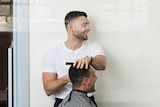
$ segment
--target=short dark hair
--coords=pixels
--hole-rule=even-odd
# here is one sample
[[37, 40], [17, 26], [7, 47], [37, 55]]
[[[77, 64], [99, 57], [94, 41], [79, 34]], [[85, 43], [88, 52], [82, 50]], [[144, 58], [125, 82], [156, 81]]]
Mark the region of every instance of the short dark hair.
[[77, 69], [76, 66], [74, 68], [73, 65], [71, 65], [71, 67], [69, 69], [69, 77], [74, 87], [75, 85], [76, 87], [81, 85], [82, 82], [85, 77], [89, 77], [90, 75], [89, 69], [91, 67], [89, 66], [87, 70], [85, 67], [85, 66], [81, 69]]
[[67, 26], [69, 22], [78, 17], [83, 16], [87, 17], [87, 14], [85, 12], [79, 11], [71, 11], [68, 13], [67, 14], [65, 17], [65, 26], [67, 30]]

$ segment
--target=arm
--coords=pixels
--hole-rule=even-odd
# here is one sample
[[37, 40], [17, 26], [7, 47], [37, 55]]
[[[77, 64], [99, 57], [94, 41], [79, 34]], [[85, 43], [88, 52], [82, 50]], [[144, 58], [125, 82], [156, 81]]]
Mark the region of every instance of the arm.
[[91, 65], [91, 67], [92, 65], [94, 69], [99, 70], [105, 70], [106, 66], [106, 57], [102, 55], [98, 55], [92, 58], [92, 62], [90, 63]]
[[88, 68], [88, 64], [91, 64], [89, 65], [93, 66], [94, 69], [99, 70], [105, 70], [106, 66], [106, 57], [103, 55], [97, 55], [94, 57], [89, 57], [87, 56], [83, 58], [77, 59], [74, 63], [74, 67], [77, 63], [78, 64], [77, 67], [78, 68], [83, 68], [84, 65], [86, 65], [86, 70]]
[[57, 78], [57, 74], [55, 73], [43, 72], [42, 77], [44, 89], [47, 95], [49, 96], [55, 93], [64, 87], [70, 80], [68, 75], [65, 75], [58, 79]]

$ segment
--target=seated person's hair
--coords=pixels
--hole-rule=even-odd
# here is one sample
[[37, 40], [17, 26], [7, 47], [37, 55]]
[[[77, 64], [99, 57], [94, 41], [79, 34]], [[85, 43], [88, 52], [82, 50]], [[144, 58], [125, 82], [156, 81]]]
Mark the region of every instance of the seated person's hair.
[[85, 77], [89, 77], [90, 73], [89, 72], [90, 65], [88, 65], [88, 69], [85, 68], [85, 65], [81, 70], [80, 68], [78, 69], [76, 68], [77, 64], [74, 68], [73, 65], [73, 63], [69, 69], [69, 77], [74, 87], [78, 87], [82, 84], [81, 83]]

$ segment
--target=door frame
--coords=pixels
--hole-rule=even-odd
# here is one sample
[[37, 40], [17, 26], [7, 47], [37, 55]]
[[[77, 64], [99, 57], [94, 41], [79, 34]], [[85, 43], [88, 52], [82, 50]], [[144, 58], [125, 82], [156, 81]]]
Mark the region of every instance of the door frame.
[[13, 0], [13, 103], [14, 107], [29, 107], [29, 86], [29, 7], [29, 1], [27, 0]]

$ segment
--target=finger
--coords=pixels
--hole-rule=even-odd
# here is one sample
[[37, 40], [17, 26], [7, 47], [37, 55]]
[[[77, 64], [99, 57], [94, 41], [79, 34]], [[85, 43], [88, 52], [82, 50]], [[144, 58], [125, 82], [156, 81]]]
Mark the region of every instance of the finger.
[[76, 68], [79, 69], [81, 66], [81, 62], [79, 61], [78, 60]]
[[78, 63], [77, 60], [73, 63], [73, 67], [75, 67], [77, 64]]
[[88, 69], [89, 67], [89, 63], [86, 59], [85, 65], [85, 69]]
[[89, 66], [88, 62], [86, 62], [85, 67], [85, 69], [88, 69], [88, 64]]
[[85, 65], [85, 63], [83, 61], [80, 66], [80, 67], [82, 70]]

